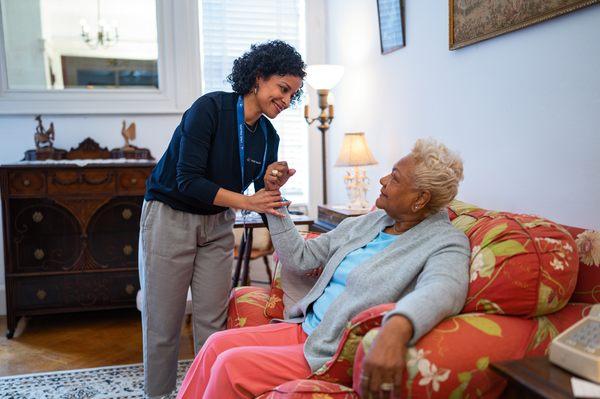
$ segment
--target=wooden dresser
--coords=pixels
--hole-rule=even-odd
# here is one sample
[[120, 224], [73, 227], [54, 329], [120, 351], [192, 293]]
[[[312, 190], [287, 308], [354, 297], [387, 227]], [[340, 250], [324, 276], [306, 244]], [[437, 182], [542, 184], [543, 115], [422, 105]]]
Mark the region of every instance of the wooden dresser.
[[[139, 222], [146, 180], [156, 163], [146, 160], [87, 160], [81, 161], [51, 161], [25, 162], [0, 166], [0, 172], [7, 299], [7, 337], [12, 339], [18, 318], [22, 316], [128, 307], [135, 307], [135, 299], [139, 286], [137, 262]], [[107, 149], [102, 149], [94, 142], [87, 141], [71, 152], [81, 155], [82, 149], [89, 157], [106, 158]]]

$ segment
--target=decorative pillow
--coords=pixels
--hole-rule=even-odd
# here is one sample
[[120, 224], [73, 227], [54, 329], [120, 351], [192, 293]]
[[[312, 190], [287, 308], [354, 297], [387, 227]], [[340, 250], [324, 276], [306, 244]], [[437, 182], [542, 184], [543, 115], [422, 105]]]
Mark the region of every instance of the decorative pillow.
[[494, 313], [533, 317], [555, 312], [565, 306], [574, 291], [577, 279], [578, 265], [578, 257], [575, 242], [570, 234], [561, 226], [546, 219], [534, 216], [484, 210], [458, 201], [454, 201], [450, 206], [449, 213], [454, 226], [465, 232], [471, 243], [470, 283], [466, 304], [461, 313], [474, 312]]
[[256, 399], [345, 399], [359, 399], [359, 395], [350, 388], [345, 386], [324, 381], [308, 380], [294, 380], [280, 385], [269, 392], [261, 395]]
[[585, 230], [580, 228], [568, 226], [563, 226], [575, 239], [579, 254], [579, 269], [578, 280], [571, 300], [572, 302], [595, 303], [600, 303], [600, 231]]
[[[282, 282], [282, 266], [276, 251], [273, 256], [275, 265], [272, 284], [270, 293], [265, 310], [265, 316], [272, 318], [284, 318], [284, 306], [291, 306], [291, 304], [297, 302], [303, 295], [296, 291], [293, 285]], [[311, 239], [319, 236], [321, 233], [311, 232], [299, 232], [305, 240]]]

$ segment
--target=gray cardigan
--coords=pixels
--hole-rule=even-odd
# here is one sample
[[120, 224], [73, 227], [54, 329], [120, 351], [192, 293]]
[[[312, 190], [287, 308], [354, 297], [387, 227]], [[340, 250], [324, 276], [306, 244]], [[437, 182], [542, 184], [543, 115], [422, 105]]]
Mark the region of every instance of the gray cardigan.
[[[412, 322], [414, 333], [408, 345], [413, 344], [443, 319], [460, 311], [464, 305], [468, 287], [468, 265], [470, 253], [469, 241], [463, 233], [453, 227], [445, 210], [432, 215], [401, 235], [385, 249], [354, 269], [348, 276], [346, 289], [334, 301], [318, 326], [308, 338], [304, 346], [304, 354], [313, 372], [323, 366], [335, 353], [347, 322], [362, 311], [379, 304], [396, 302], [395, 309], [385, 314], [384, 323], [391, 315], [402, 314]], [[310, 305], [321, 295], [331, 279], [335, 270], [347, 254], [364, 246], [375, 238], [380, 231], [395, 222], [384, 211], [378, 210], [363, 216], [345, 219], [333, 230], [314, 239], [305, 241], [297, 231], [285, 209], [281, 209], [287, 216], [283, 218], [267, 215], [272, 241], [282, 263], [282, 282], [284, 291], [296, 290], [296, 298], [287, 298], [284, 322], [302, 323]], [[317, 280], [305, 277], [306, 272], [322, 265], [325, 267]]]

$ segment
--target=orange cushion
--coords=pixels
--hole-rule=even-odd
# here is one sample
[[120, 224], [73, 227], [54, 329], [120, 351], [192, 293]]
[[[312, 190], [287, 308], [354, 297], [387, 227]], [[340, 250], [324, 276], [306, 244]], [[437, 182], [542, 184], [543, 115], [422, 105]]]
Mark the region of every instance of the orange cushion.
[[466, 304], [461, 313], [475, 312], [497, 313], [533, 317], [554, 312], [565, 306], [574, 290], [577, 279], [578, 265], [578, 256], [575, 242], [572, 237], [562, 226], [543, 218], [506, 212], [489, 211], [454, 200], [449, 210], [453, 224], [467, 235], [471, 244], [470, 284]]

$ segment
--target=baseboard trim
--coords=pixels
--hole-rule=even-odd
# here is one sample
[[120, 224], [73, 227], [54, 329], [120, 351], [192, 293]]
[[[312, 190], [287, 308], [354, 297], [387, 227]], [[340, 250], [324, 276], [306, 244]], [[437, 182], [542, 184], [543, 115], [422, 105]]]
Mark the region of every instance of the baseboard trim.
[[7, 314], [6, 309], [6, 290], [4, 285], [0, 285], [0, 316], [4, 316]]

